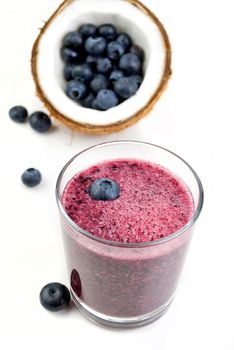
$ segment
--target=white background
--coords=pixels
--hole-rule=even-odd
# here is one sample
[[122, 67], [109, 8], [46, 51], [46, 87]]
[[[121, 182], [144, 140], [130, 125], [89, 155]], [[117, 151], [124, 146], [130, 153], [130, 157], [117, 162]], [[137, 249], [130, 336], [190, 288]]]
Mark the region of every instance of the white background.
[[[37, 134], [27, 125], [14, 124], [8, 117], [8, 111], [11, 106], [21, 104], [27, 106], [30, 112], [43, 108], [40, 102], [36, 97], [29, 64], [31, 47], [43, 23], [59, 4], [60, 0], [13, 0], [1, 2], [0, 21], [0, 88], [0, 150], [1, 154], [0, 181], [0, 344], [1, 349], [63, 349], [113, 349], [202, 350], [234, 350], [234, 281], [234, 233], [233, 229], [234, 163], [233, 149], [234, 143], [234, 9], [233, 0], [210, 0], [144, 1], [157, 15], [164, 24], [170, 37], [173, 49], [173, 76], [167, 90], [150, 116], [136, 125], [118, 134], [96, 137], [75, 134], [57, 124], [53, 131], [43, 135]], [[96, 326], [85, 319], [72, 307], [70, 311], [57, 314], [48, 313], [40, 305], [38, 297], [41, 287], [48, 282], [59, 281], [68, 284], [54, 191], [57, 175], [64, 164], [71, 156], [88, 146], [104, 141], [120, 139], [135, 139], [149, 141], [171, 149], [183, 157], [196, 169], [202, 180], [205, 190], [205, 205], [195, 233], [176, 298], [166, 315], [158, 321], [148, 326], [132, 330], [114, 330]], [[37, 189], [27, 189], [21, 184], [20, 177], [24, 169], [33, 166], [39, 168], [43, 175], [43, 181]]]

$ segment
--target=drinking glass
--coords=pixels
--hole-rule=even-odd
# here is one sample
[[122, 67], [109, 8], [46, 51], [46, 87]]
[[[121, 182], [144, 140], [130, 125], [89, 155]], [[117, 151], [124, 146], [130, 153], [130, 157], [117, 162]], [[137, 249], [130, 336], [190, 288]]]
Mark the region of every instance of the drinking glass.
[[[199, 177], [189, 164], [180, 157], [168, 150], [152, 144], [135, 141], [117, 141], [97, 145], [81, 152], [74, 156], [63, 168], [58, 178], [56, 189], [56, 194], [60, 217], [69, 276], [71, 293], [75, 304], [82, 314], [91, 320], [102, 325], [120, 327], [134, 327], [147, 324], [157, 319], [165, 313], [174, 298], [176, 289], [182, 270], [189, 245], [192, 237], [195, 224], [201, 212], [203, 204], [203, 189]], [[190, 221], [179, 230], [166, 237], [153, 241], [141, 243], [122, 243], [110, 241], [99, 238], [84, 230], [73, 222], [67, 214], [62, 204], [62, 197], [65, 187], [75, 174], [101, 162], [118, 159], [136, 159], [158, 164], [168, 169], [179, 177], [190, 189], [194, 202], [194, 211]]]

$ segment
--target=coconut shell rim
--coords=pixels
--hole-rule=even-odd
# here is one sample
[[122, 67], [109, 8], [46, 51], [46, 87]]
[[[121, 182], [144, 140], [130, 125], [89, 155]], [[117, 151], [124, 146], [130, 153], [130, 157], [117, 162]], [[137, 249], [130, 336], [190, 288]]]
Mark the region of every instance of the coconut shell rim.
[[172, 74], [171, 63], [171, 44], [167, 33], [163, 25], [159, 20], [154, 13], [138, 0], [125, 0], [127, 1], [141, 10], [153, 20], [158, 27], [163, 37], [166, 55], [164, 72], [159, 86], [146, 105], [137, 112], [128, 118], [115, 123], [104, 125], [94, 125], [81, 123], [77, 122], [62, 114], [55, 108], [45, 95], [41, 87], [37, 70], [37, 61], [38, 49], [40, 41], [47, 28], [57, 15], [73, 2], [75, 0], [64, 0], [61, 4], [44, 25], [41, 30], [32, 48], [31, 61], [31, 69], [36, 88], [36, 94], [44, 104], [46, 108], [54, 118], [61, 122], [72, 130], [95, 135], [108, 134], [120, 131], [136, 123], [150, 112], [165, 90]]

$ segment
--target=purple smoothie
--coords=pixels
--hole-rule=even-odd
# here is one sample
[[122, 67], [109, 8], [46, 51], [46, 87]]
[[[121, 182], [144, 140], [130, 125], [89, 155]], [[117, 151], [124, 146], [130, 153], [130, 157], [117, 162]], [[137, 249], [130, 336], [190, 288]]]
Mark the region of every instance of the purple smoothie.
[[[63, 222], [66, 252], [71, 279], [71, 287], [81, 301], [94, 310], [103, 314], [118, 317], [132, 317], [147, 314], [167, 305], [173, 297], [191, 236], [189, 231], [184, 235], [168, 241], [153, 245], [131, 247], [111, 245], [110, 242], [122, 243], [135, 243], [152, 242], [168, 236], [180, 229], [188, 223], [194, 212], [194, 204], [192, 195], [187, 186], [178, 177], [159, 165], [137, 160], [114, 160], [96, 165], [74, 176], [66, 186], [62, 198], [62, 204], [69, 217], [82, 229], [94, 236], [105, 240], [110, 244], [101, 243], [82, 234], [77, 235], [70, 226]], [[91, 198], [89, 192], [90, 186], [96, 179], [108, 178], [117, 182], [120, 186], [120, 197], [112, 201], [98, 201]]]

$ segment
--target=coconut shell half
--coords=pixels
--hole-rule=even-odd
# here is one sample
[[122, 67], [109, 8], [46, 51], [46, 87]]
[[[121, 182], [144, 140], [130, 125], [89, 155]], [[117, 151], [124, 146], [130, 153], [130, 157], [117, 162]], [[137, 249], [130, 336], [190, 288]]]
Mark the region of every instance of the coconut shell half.
[[[51, 114], [58, 120], [73, 130], [89, 134], [106, 134], [120, 131], [134, 124], [150, 112], [167, 86], [168, 81], [171, 75], [171, 49], [168, 36], [162, 24], [154, 14], [138, 0], [99, 0], [98, 4], [104, 5], [97, 8], [97, 1], [89, 0], [65, 0], [49, 19], [41, 30], [39, 35], [35, 42], [32, 50], [31, 65], [33, 78], [35, 82], [37, 94]], [[109, 21], [132, 36], [134, 42], [143, 48], [146, 52], [145, 73], [142, 85], [136, 95], [118, 106], [104, 112], [85, 109], [70, 99], [65, 95], [62, 77], [62, 63], [59, 54], [60, 48], [64, 34], [71, 30], [75, 30], [80, 25], [88, 21], [98, 25]], [[81, 10], [76, 13], [77, 22], [74, 27], [74, 8], [67, 9], [73, 6]], [[109, 12], [105, 10], [105, 2], [114, 5]], [[56, 32], [56, 24], [58, 29], [64, 25], [64, 31]], [[155, 43], [156, 39], [160, 42], [159, 49]], [[130, 22], [134, 15], [135, 22]], [[48, 55], [48, 65], [46, 60]]]

